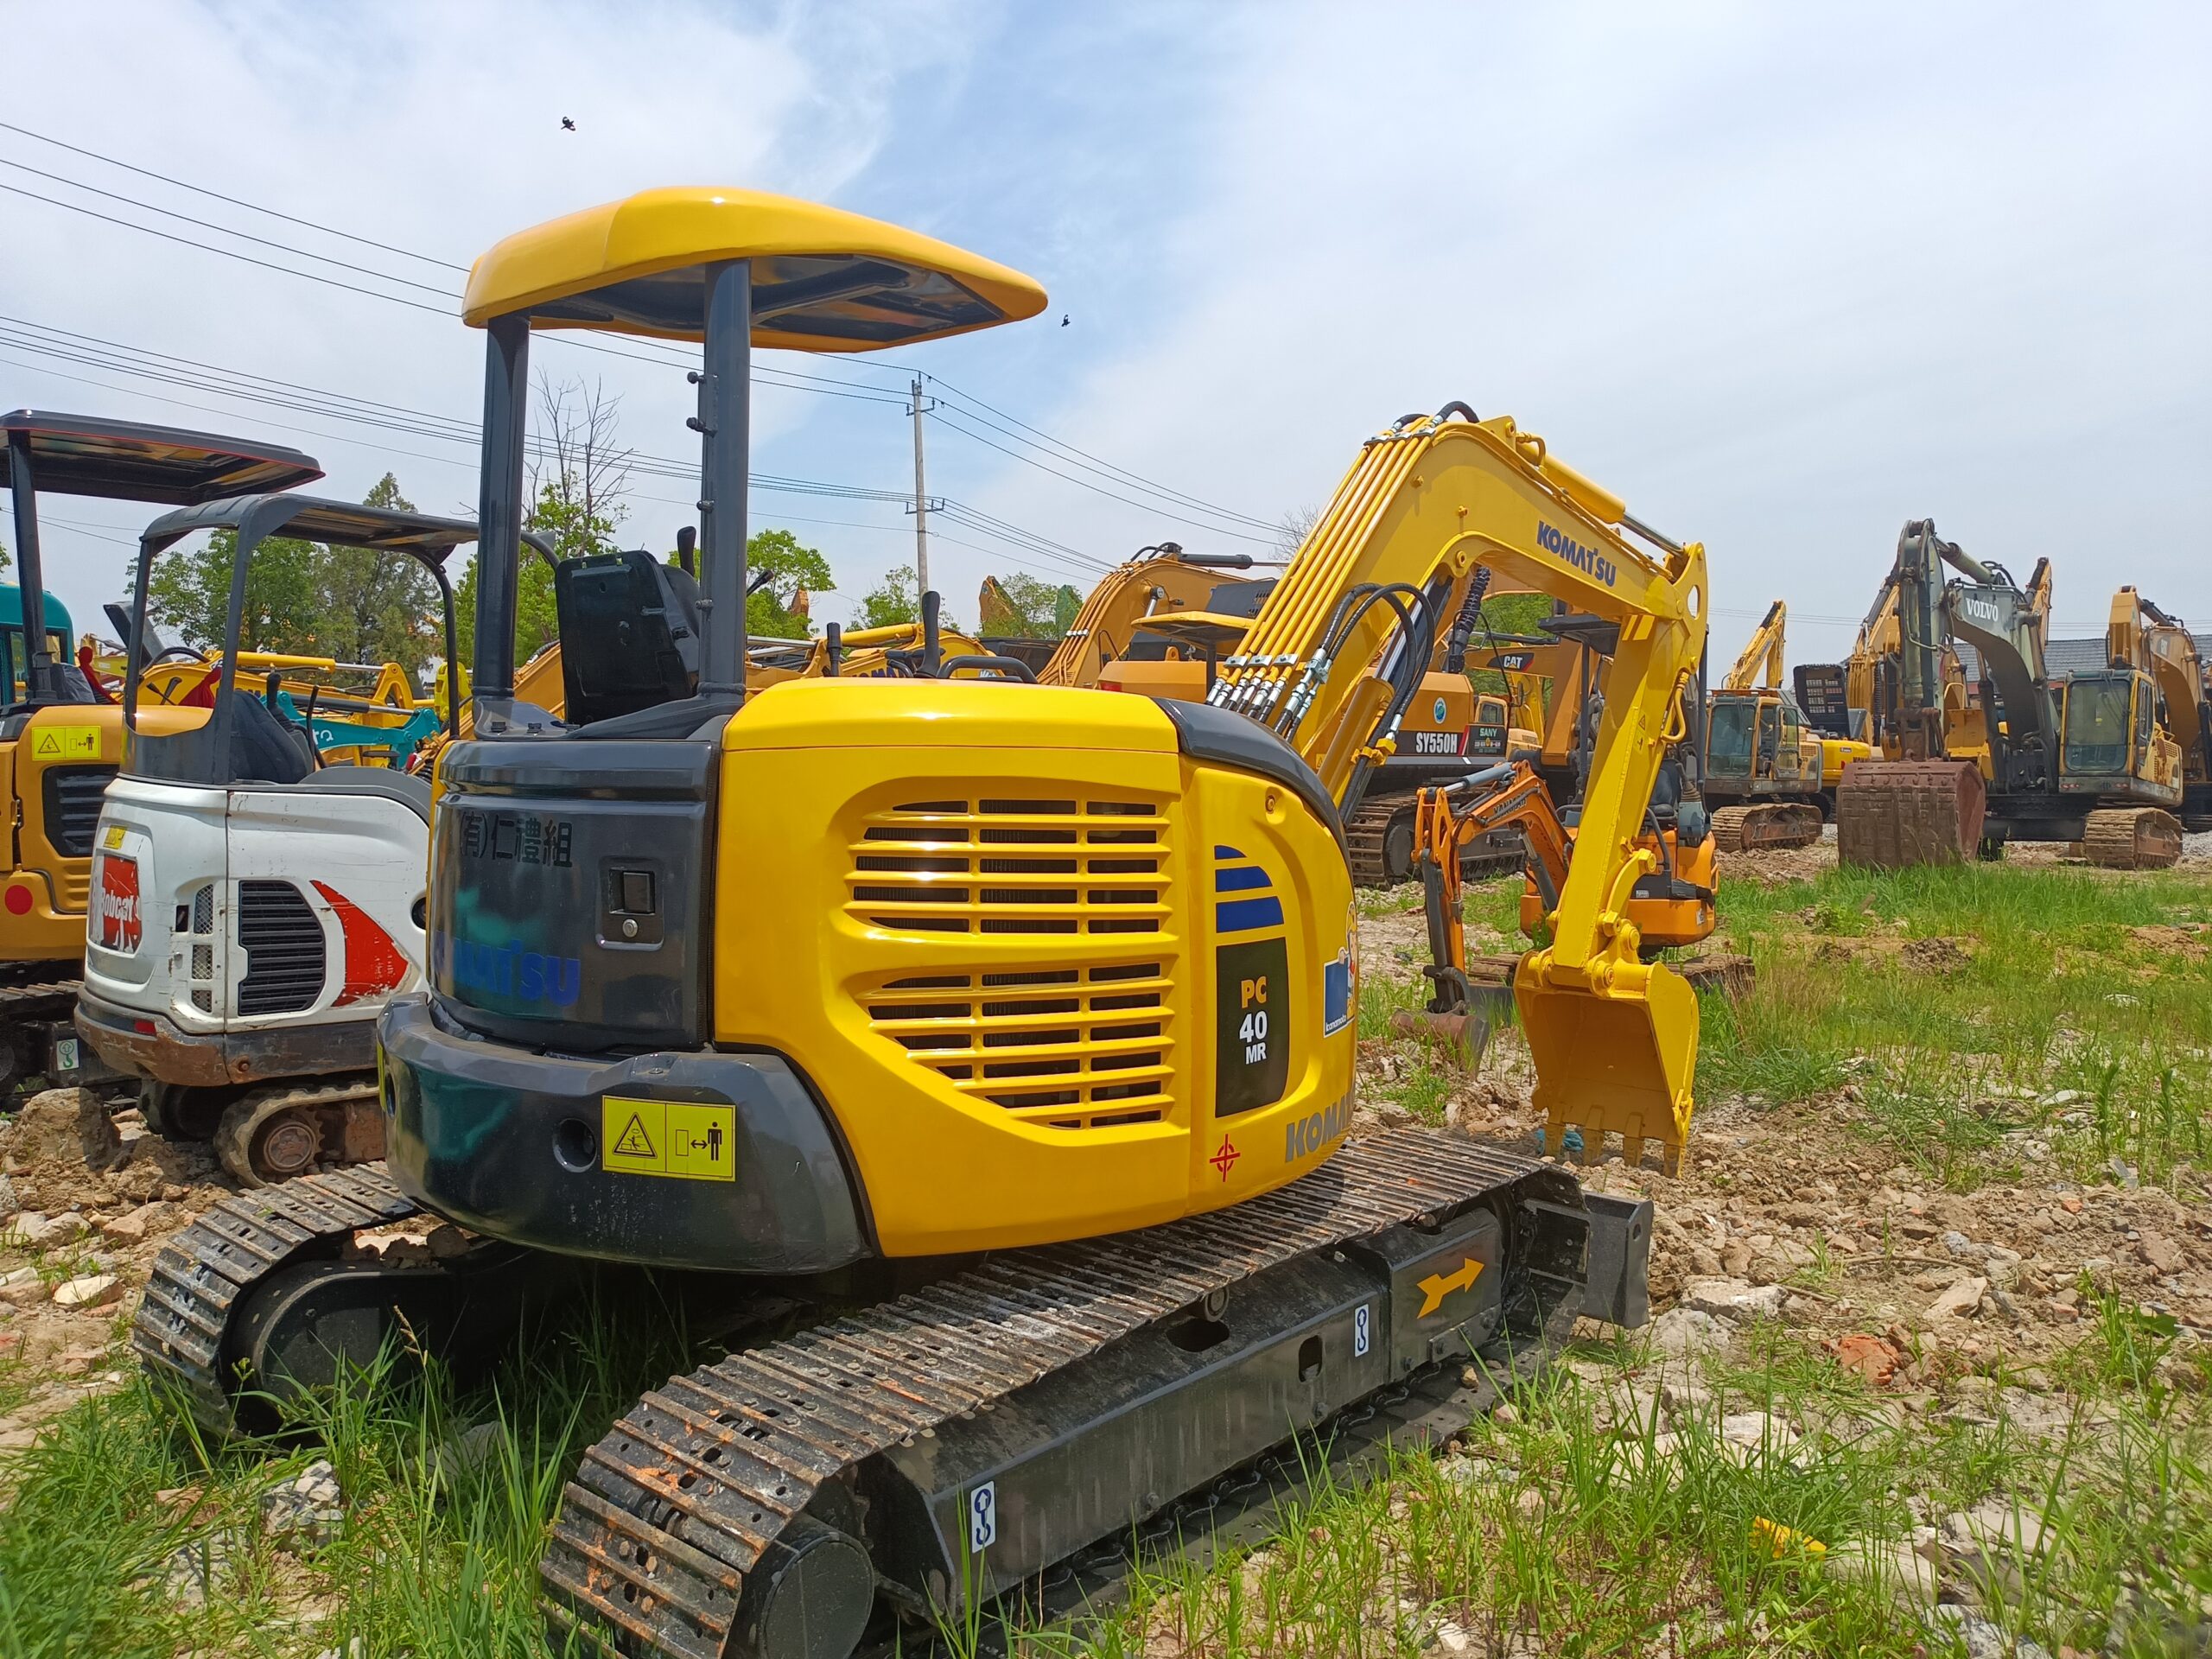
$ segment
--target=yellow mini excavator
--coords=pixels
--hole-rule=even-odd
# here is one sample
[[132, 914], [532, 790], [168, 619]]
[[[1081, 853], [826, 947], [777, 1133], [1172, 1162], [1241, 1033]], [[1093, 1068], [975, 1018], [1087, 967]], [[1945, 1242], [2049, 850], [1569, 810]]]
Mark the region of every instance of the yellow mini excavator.
[[[509, 237], [474, 265], [463, 315], [487, 337], [473, 734], [439, 755], [429, 859], [429, 988], [388, 1008], [379, 1031], [389, 1158], [226, 1200], [161, 1255], [135, 1330], [138, 1351], [213, 1430], [391, 1339], [430, 1347], [505, 1332], [514, 1299], [590, 1258], [644, 1265], [677, 1295], [686, 1268], [773, 1300], [775, 1329], [649, 1394], [581, 1459], [542, 1566], [549, 1620], [597, 1652], [703, 1658], [844, 1659], [880, 1620], [960, 1617], [1154, 1518], [1192, 1534], [1269, 1488], [1268, 1458], [1304, 1430], [1419, 1437], [1483, 1404], [1460, 1381], [1471, 1353], [1510, 1371], [1556, 1344], [1578, 1314], [1640, 1321], [1649, 1205], [1585, 1192], [1569, 1171], [1438, 1129], [1350, 1138], [1357, 997], [1354, 899], [1333, 795], [1370, 757], [1395, 689], [1370, 664], [1433, 582], [1476, 561], [1560, 580], [1622, 630], [1554, 944], [1523, 965], [1518, 992], [1553, 1121], [1678, 1146], [1689, 1120], [1697, 1011], [1679, 979], [1640, 958], [1622, 906], [1651, 862], [1636, 842], [1703, 641], [1703, 552], [1658, 540], [1510, 423], [1447, 411], [1371, 441], [1317, 532], [1325, 558], [1368, 563], [1332, 621], [1249, 639], [1212, 706], [990, 678], [816, 677], [746, 690], [745, 555], [750, 353], [892, 348], [1034, 315], [1046, 296], [1027, 277], [938, 240], [847, 213], [734, 188], [652, 190]], [[700, 341], [701, 556], [696, 587], [660, 562], [569, 561], [556, 578], [568, 688], [563, 721], [513, 696], [512, 626], [531, 334], [565, 327]], [[429, 1268], [347, 1258], [353, 1231], [422, 1211], [456, 1223], [480, 1242]], [[1355, 734], [1318, 747], [1333, 782], [1298, 760], [1309, 721]]]

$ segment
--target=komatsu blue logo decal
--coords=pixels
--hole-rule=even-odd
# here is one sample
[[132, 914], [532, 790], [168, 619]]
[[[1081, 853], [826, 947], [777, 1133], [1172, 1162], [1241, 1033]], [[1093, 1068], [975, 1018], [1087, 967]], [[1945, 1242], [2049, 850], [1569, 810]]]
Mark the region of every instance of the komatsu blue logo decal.
[[581, 959], [524, 951], [519, 940], [499, 946], [441, 936], [433, 944], [457, 989], [566, 1008], [577, 1002], [581, 988]]
[[1537, 540], [1541, 546], [1565, 562], [1611, 587], [1617, 584], [1618, 568], [1612, 561], [1593, 549], [1581, 544], [1551, 524], [1541, 521]]
[[[1216, 868], [1216, 931], [1222, 934], [1250, 931], [1284, 925], [1282, 905], [1265, 869], [1249, 862], [1243, 868]], [[1248, 856], [1234, 848], [1218, 845], [1214, 849], [1217, 861], [1230, 859], [1243, 861]]]

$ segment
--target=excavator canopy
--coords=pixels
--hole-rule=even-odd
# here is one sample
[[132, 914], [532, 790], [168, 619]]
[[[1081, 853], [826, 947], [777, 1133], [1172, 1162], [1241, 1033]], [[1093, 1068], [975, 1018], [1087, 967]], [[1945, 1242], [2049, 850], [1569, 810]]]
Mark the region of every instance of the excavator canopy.
[[755, 346], [820, 352], [863, 351], [948, 336], [1036, 315], [1047, 302], [1043, 288], [1021, 273], [928, 236], [830, 207], [755, 191], [705, 187], [653, 189], [556, 219], [507, 237], [475, 261], [463, 302], [464, 321], [479, 327], [499, 316], [527, 311], [534, 326], [590, 327], [696, 340], [705, 334], [706, 267], [738, 259], [752, 262], [752, 342]]
[[[0, 440], [21, 439], [27, 444], [33, 488], [44, 492], [187, 506], [229, 496], [287, 490], [321, 479], [323, 471], [313, 458], [287, 447], [164, 427], [25, 409], [0, 416]], [[0, 441], [0, 489], [13, 483], [9, 442]]]

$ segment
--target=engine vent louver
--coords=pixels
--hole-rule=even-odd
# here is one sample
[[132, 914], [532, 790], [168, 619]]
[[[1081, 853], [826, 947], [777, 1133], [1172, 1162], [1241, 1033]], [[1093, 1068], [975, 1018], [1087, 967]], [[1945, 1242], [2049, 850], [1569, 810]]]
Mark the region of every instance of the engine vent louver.
[[115, 767], [95, 766], [57, 766], [46, 768], [41, 786], [47, 838], [56, 852], [69, 859], [89, 859], [92, 854], [105, 786], [118, 774]]
[[1170, 983], [1158, 961], [1071, 969], [909, 976], [891, 981], [864, 999], [873, 1029], [900, 1043], [912, 1060], [948, 1080], [962, 1092], [1050, 1127], [1075, 1129], [1159, 1120], [1172, 1104]]
[[846, 913], [872, 928], [917, 935], [1079, 940], [1116, 953], [1105, 961], [1012, 963], [960, 972], [952, 964], [963, 948], [946, 938], [944, 969], [892, 979], [862, 995], [872, 1027], [963, 1094], [1046, 1128], [1086, 1129], [1158, 1121], [1174, 1106], [1171, 941], [1147, 944], [1130, 936], [1162, 935], [1169, 930], [1169, 820], [1158, 803], [1134, 798], [985, 798], [909, 802], [869, 814], [850, 850]]
[[312, 1007], [321, 995], [327, 971], [326, 944], [322, 925], [297, 887], [287, 880], [241, 880], [238, 891], [238, 940], [247, 954], [247, 973], [238, 987], [238, 1011], [242, 1016], [298, 1012]]

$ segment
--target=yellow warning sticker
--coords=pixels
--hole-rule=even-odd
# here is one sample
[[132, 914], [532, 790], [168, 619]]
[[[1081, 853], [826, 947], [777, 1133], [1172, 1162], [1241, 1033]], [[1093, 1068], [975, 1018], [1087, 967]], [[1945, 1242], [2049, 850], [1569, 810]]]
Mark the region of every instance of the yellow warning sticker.
[[735, 1176], [734, 1146], [734, 1109], [731, 1105], [645, 1100], [608, 1096], [602, 1098], [602, 1168], [611, 1172], [702, 1180], [734, 1181]]
[[108, 850], [119, 850], [124, 845], [125, 831], [121, 824], [109, 824], [103, 833], [103, 847]]
[[35, 734], [33, 753], [41, 760], [97, 760], [99, 753], [99, 728], [72, 725], [39, 728]]

